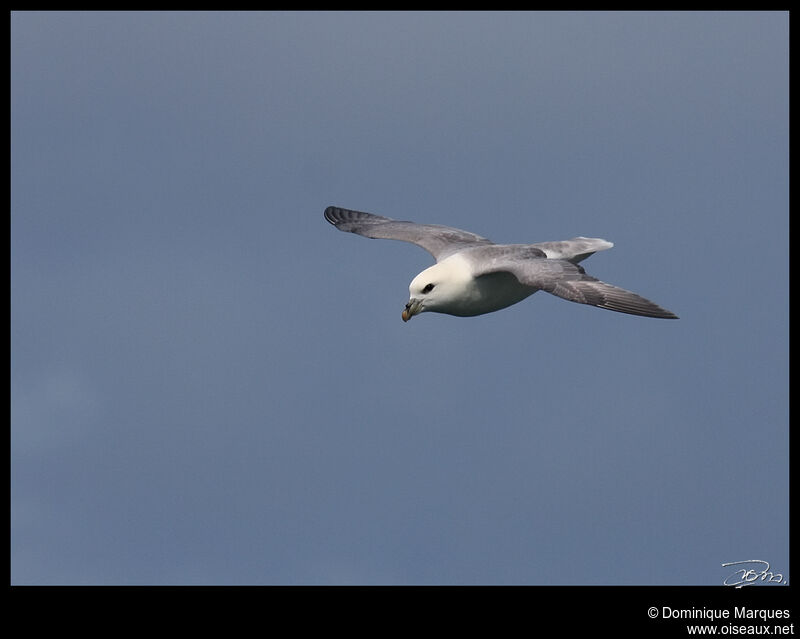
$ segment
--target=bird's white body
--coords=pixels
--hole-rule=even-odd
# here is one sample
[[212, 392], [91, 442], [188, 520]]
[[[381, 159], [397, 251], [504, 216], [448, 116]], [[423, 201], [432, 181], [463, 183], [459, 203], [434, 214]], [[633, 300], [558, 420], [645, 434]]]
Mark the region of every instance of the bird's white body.
[[[490, 273], [474, 278], [471, 262], [461, 253], [456, 253], [424, 270], [413, 279], [409, 287], [411, 304], [415, 300], [419, 300], [419, 308], [415, 313], [430, 311], [459, 316], [475, 316], [503, 309], [520, 301], [533, 294], [537, 289], [520, 283], [512, 274], [504, 272]], [[425, 294], [424, 287], [435, 285]]]

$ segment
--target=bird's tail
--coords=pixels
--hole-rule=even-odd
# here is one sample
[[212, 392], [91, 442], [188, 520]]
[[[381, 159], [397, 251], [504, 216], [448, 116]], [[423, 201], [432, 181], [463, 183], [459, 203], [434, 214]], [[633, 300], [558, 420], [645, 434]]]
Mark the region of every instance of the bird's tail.
[[545, 253], [548, 259], [565, 259], [575, 264], [587, 258], [596, 252], [612, 248], [614, 243], [598, 238], [577, 237], [570, 240], [537, 243], [530, 245], [541, 250]]

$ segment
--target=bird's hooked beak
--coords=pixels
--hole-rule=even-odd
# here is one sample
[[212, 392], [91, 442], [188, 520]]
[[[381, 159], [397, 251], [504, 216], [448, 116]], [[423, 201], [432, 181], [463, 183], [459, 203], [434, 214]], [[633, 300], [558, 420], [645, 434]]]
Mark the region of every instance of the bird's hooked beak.
[[422, 311], [422, 301], [418, 299], [411, 298], [407, 304], [406, 304], [401, 316], [404, 322], [408, 321], [415, 315]]

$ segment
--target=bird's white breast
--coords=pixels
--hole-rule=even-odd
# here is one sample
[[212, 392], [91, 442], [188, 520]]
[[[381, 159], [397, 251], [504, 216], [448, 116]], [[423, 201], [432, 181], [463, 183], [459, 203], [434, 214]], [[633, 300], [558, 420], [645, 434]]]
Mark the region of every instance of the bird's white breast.
[[461, 254], [454, 254], [427, 270], [433, 271], [440, 282], [437, 286], [446, 285], [447, 297], [441, 299], [435, 311], [458, 316], [474, 316], [496, 311], [516, 303], [534, 293], [536, 289], [521, 284], [513, 274], [501, 271], [474, 277], [473, 268], [468, 258]]

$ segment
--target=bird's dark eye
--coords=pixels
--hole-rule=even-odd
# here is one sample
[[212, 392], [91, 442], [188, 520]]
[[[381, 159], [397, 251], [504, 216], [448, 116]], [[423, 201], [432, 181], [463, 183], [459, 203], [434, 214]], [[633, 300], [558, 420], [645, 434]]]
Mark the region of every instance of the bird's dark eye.
[[428, 293], [434, 288], [434, 284], [433, 283], [429, 283], [422, 289], [422, 293]]

